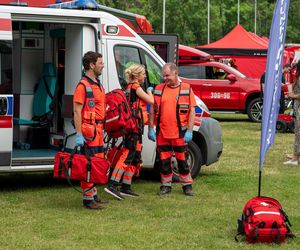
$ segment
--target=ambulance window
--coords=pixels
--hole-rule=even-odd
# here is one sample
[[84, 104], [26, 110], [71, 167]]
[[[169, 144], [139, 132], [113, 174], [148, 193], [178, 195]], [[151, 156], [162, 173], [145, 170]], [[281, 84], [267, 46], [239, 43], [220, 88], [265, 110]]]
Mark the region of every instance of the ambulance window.
[[145, 59], [146, 67], [148, 78], [148, 83], [151, 85], [156, 85], [162, 82], [163, 80], [161, 71], [161, 67], [158, 65], [156, 63], [151, 57], [146, 54], [145, 55]]
[[0, 41], [0, 94], [12, 94], [12, 42], [10, 41]]
[[125, 70], [134, 63], [141, 64], [141, 61], [139, 52], [138, 48], [131, 47], [127, 46], [115, 46], [114, 49], [114, 53], [117, 71], [120, 83], [122, 87], [126, 86]]

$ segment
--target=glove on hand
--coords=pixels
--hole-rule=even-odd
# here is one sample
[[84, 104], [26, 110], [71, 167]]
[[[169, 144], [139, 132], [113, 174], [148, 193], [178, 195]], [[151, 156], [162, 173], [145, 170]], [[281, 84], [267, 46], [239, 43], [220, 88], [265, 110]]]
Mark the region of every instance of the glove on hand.
[[149, 128], [148, 133], [148, 139], [149, 139], [154, 142], [156, 141], [156, 137], [155, 139], [156, 136], [154, 128]]
[[188, 142], [192, 141], [193, 135], [193, 131], [191, 130], [187, 130], [185, 133], [184, 138], [184, 142]]
[[147, 91], [151, 91], [149, 92], [153, 93], [153, 86], [152, 88], [151, 86], [147, 88]]
[[76, 135], [76, 139], [75, 140], [76, 146], [83, 146], [85, 141], [85, 140], [82, 134], [81, 133], [77, 133]]

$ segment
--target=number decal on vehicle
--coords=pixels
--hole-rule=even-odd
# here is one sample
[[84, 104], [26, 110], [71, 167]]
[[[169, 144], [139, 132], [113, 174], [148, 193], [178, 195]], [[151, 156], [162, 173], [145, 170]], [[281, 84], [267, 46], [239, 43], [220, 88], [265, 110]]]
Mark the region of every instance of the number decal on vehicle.
[[226, 92], [222, 93], [218, 92], [211, 92], [211, 98], [214, 99], [230, 99], [230, 92]]

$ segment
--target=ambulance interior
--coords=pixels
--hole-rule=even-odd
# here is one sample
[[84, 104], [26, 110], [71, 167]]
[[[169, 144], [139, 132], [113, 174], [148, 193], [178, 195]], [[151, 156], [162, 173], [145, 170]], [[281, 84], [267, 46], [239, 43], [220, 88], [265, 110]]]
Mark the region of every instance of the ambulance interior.
[[[85, 29], [83, 25], [69, 24], [62, 24], [35, 22], [24, 22], [18, 21], [12, 23], [13, 31], [13, 51], [12, 55], [13, 75], [13, 84], [12, 89], [14, 97], [13, 140], [12, 165], [16, 166], [20, 165], [44, 165], [53, 163], [53, 157], [58, 150], [63, 146], [67, 138], [67, 143], [71, 145], [74, 140], [74, 128], [72, 124], [72, 95], [77, 83], [80, 78], [82, 73], [81, 62], [83, 47], [83, 33]], [[95, 49], [95, 47], [92, 40], [90, 49]], [[94, 35], [93, 31], [90, 27], [87, 32], [93, 32], [89, 35]], [[66, 82], [71, 83], [66, 86]]]

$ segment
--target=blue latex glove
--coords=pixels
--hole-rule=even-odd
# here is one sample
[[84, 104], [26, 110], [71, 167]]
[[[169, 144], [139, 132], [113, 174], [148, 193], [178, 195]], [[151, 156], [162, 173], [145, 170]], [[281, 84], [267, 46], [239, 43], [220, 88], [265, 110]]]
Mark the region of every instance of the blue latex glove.
[[148, 133], [148, 139], [149, 139], [154, 142], [156, 141], [156, 134], [154, 128], [149, 128]]
[[152, 88], [151, 86], [147, 88], [147, 91], [149, 91], [153, 93], [153, 86]]
[[193, 135], [193, 131], [191, 130], [187, 130], [185, 133], [184, 138], [184, 142], [188, 142], [192, 141]]
[[83, 146], [85, 141], [85, 140], [82, 134], [81, 133], [77, 133], [76, 135], [76, 139], [75, 140], [76, 146]]

